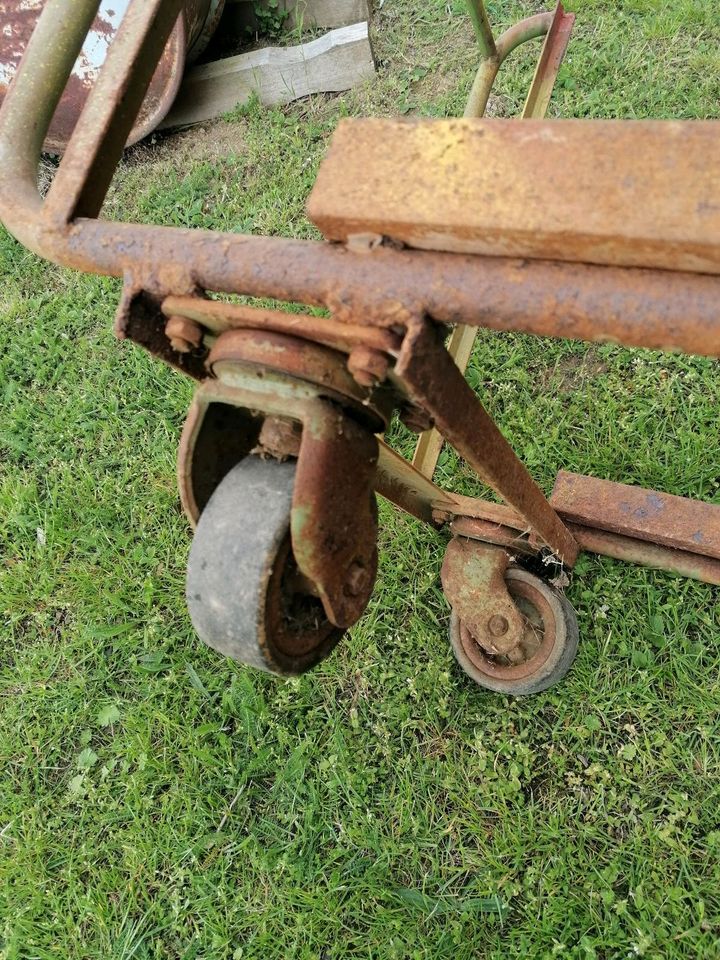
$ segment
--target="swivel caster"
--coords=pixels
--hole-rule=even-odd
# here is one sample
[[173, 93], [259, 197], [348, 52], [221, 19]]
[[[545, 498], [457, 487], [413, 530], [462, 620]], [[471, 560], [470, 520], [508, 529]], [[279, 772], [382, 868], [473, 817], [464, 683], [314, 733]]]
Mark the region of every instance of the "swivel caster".
[[218, 485], [199, 519], [189, 558], [187, 576], [187, 601], [191, 619], [201, 639], [220, 653], [268, 672], [285, 675], [299, 674], [314, 666], [331, 652], [344, 633], [327, 619], [320, 599], [314, 595], [312, 585], [300, 575], [292, 553], [290, 533], [290, 518], [296, 463], [248, 456], [233, 468]]
[[443, 569], [443, 585], [453, 608], [450, 624], [450, 639], [455, 656], [463, 670], [479, 685], [494, 692], [517, 696], [539, 693], [557, 684], [568, 672], [576, 656], [579, 634], [575, 611], [561, 592], [544, 580], [520, 567], [509, 566], [506, 552], [477, 542], [455, 540], [450, 545]]

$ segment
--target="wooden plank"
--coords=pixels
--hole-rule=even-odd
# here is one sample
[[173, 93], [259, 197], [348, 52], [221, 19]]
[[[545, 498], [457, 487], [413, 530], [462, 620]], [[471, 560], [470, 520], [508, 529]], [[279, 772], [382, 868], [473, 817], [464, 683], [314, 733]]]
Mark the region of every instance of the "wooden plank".
[[[288, 29], [303, 28], [335, 28], [369, 20], [370, 14], [368, 0], [279, 0], [279, 9], [289, 11], [285, 25]], [[254, 0], [232, 0], [228, 6], [230, 14], [234, 13], [234, 8], [238, 8], [238, 16], [246, 23], [252, 22], [254, 15]]]
[[634, 121], [418, 120], [361, 119], [341, 121], [320, 171], [308, 205], [309, 216], [329, 239], [343, 241], [355, 234], [381, 234], [412, 247], [457, 252], [655, 268], [720, 274], [720, 126], [715, 122]]
[[162, 128], [182, 126], [205, 121], [221, 115], [248, 101], [255, 93], [264, 105], [287, 103], [313, 93], [338, 92], [352, 88], [374, 77], [375, 67], [366, 23], [357, 23], [330, 32], [308, 43], [286, 48], [266, 48], [196, 67], [187, 74], [174, 106], [163, 123]]

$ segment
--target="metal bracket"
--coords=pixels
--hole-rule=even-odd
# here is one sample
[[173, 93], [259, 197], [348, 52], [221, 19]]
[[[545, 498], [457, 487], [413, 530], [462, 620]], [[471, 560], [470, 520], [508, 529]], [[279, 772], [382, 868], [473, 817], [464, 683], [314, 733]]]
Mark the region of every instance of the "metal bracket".
[[479, 644], [491, 655], [510, 655], [524, 637], [525, 621], [508, 592], [504, 579], [509, 561], [507, 553], [501, 549], [485, 546], [476, 541], [454, 538], [448, 546], [441, 573], [444, 593], [462, 622]]
[[359, 619], [368, 603], [376, 579], [378, 558], [378, 513], [374, 494], [375, 474], [378, 456], [378, 441], [372, 434], [343, 414], [340, 409], [325, 401], [317, 400], [312, 406], [311, 415], [304, 423], [296, 474], [291, 517], [291, 534], [295, 559], [301, 572], [315, 585], [329, 620], [340, 628], [349, 627]]

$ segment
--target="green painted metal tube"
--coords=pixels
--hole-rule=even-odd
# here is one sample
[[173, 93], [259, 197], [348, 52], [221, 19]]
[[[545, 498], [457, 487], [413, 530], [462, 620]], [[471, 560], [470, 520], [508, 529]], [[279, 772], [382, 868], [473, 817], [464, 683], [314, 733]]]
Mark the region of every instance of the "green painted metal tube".
[[495, 56], [496, 52], [496, 47], [492, 29], [490, 25], [484, 5], [483, 0], [467, 0], [467, 5], [481, 52], [483, 58], [490, 58]]

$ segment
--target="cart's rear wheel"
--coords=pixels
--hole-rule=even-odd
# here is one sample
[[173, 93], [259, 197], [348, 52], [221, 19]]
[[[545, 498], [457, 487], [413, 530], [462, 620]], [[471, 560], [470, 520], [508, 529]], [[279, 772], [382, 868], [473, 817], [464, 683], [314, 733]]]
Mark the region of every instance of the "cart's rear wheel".
[[507, 656], [493, 656], [479, 644], [454, 611], [451, 616], [450, 637], [455, 656], [465, 672], [482, 687], [497, 692], [520, 696], [538, 693], [555, 685], [566, 675], [575, 658], [578, 644], [578, 627], [575, 612], [565, 596], [542, 579], [519, 567], [507, 569], [505, 577], [508, 591], [525, 620], [525, 632], [519, 645]]
[[219, 652], [265, 671], [282, 674], [299, 674], [309, 669], [329, 653], [344, 633], [327, 620], [321, 601], [312, 594], [312, 588], [299, 573], [293, 558], [290, 537], [290, 516], [296, 463], [247, 457], [235, 466], [218, 485], [199, 519], [188, 562], [187, 599], [191, 619], [201, 639]]

